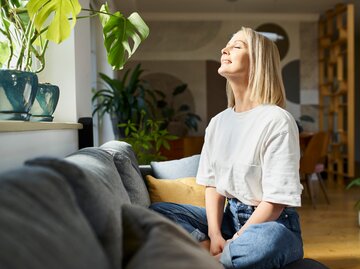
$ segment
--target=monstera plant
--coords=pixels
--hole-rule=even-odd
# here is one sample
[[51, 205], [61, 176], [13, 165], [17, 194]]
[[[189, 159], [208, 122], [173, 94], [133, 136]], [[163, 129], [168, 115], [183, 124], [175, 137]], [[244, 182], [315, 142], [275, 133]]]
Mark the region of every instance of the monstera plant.
[[[107, 53], [108, 62], [115, 69], [121, 69], [127, 60], [135, 52], [139, 45], [149, 35], [149, 29], [138, 13], [134, 12], [127, 18], [118, 11], [114, 12], [110, 11], [107, 3], [103, 4], [99, 10], [85, 8], [81, 6], [77, 0], [0, 0], [1, 5], [0, 10], [0, 31], [2, 36], [0, 44], [1, 51], [0, 62], [2, 66], [5, 62], [7, 68], [22, 70], [39, 72], [44, 68], [45, 60], [45, 54], [49, 41], [59, 44], [69, 37], [73, 28], [76, 24], [78, 18], [99, 16], [103, 31], [104, 43]], [[33, 59], [37, 59], [40, 64], [38, 68], [33, 65]], [[88, 14], [79, 16], [81, 11], [85, 12]]]
[[133, 12], [129, 17], [125, 17], [119, 11], [111, 12], [106, 2], [98, 9], [82, 7], [77, 0], [0, 0], [0, 67], [7, 69], [0, 71], [0, 96], [6, 96], [0, 102], [0, 120], [29, 120], [32, 103], [38, 99], [37, 91], [38, 83], [36, 74], [44, 69], [46, 60], [45, 54], [50, 41], [59, 44], [69, 37], [79, 18], [99, 17], [103, 33], [105, 47], [109, 64], [115, 69], [121, 69], [125, 63], [137, 49], [139, 45], [149, 34], [149, 29], [137, 12]]

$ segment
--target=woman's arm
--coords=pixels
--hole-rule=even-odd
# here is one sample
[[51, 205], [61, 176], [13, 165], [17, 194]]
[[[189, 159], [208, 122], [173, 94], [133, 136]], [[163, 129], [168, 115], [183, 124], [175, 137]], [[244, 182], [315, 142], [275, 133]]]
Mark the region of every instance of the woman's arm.
[[217, 192], [215, 187], [211, 187], [207, 186], [205, 192], [206, 212], [207, 216], [208, 226], [208, 234], [210, 238], [210, 252], [212, 255], [216, 255], [222, 252], [225, 242], [224, 238], [222, 237], [221, 230], [221, 225], [223, 217], [225, 197], [221, 195]]
[[252, 224], [263, 223], [263, 222], [272, 221], [278, 219], [285, 206], [281, 204], [271, 203], [272, 202], [261, 201], [251, 216], [238, 232], [237, 231], [233, 237], [233, 239], [234, 239], [241, 235], [248, 226]]

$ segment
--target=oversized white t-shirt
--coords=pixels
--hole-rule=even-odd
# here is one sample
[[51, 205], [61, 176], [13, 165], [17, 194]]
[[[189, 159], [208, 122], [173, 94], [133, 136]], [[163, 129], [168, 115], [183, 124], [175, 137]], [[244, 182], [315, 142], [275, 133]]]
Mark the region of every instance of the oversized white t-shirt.
[[285, 110], [275, 105], [260, 105], [248, 111], [238, 113], [232, 108], [228, 108], [212, 118], [206, 130], [204, 143], [201, 154], [198, 172], [196, 178], [198, 184], [216, 187], [217, 192], [229, 198], [236, 198], [244, 204], [256, 206], [262, 201], [266, 201], [291, 206], [300, 206], [302, 188], [299, 177], [299, 164], [300, 154], [298, 129], [294, 118]]

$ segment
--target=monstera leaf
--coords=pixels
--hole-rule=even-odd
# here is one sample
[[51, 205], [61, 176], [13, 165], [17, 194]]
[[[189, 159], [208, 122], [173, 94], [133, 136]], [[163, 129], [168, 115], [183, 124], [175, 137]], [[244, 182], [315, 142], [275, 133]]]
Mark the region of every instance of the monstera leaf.
[[[31, 19], [35, 19], [34, 21], [36, 29], [40, 32], [44, 27], [48, 27], [46, 38], [56, 43], [60, 43], [64, 40], [70, 36], [71, 30], [76, 24], [76, 16], [81, 12], [81, 7], [78, 0], [30, 0], [27, 6], [28, 11]], [[73, 19], [69, 21], [69, 15]], [[49, 26], [46, 23], [50, 20]]]
[[[104, 43], [107, 53], [108, 61], [113, 68], [114, 69], [121, 69], [127, 60], [135, 52], [139, 45], [149, 34], [149, 29], [138, 13], [134, 12], [127, 18], [123, 16], [120, 12], [110, 14], [107, 3], [100, 8], [103, 13], [99, 14], [101, 23], [103, 27]], [[131, 48], [129, 41], [132, 40], [133, 44]]]

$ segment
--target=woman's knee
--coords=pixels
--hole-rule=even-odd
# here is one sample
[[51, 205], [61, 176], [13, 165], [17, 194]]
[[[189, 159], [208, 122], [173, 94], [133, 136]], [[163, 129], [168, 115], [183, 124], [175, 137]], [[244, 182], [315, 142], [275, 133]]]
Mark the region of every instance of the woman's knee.
[[268, 223], [257, 224], [249, 226], [240, 237], [230, 243], [226, 249], [227, 252], [223, 259], [226, 260], [228, 265], [230, 264], [229, 260], [231, 260], [231, 264], [236, 268], [268, 268], [266, 264], [269, 264], [270, 268], [279, 268], [290, 262], [300, 258], [303, 256], [302, 244], [294, 234], [283, 225], [275, 222], [266, 222]]

